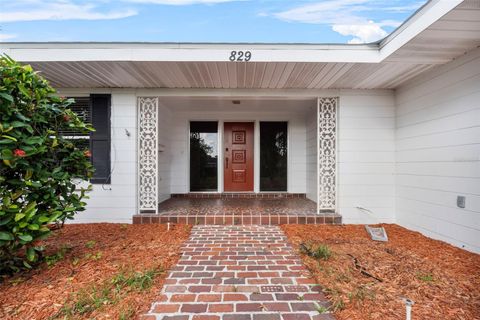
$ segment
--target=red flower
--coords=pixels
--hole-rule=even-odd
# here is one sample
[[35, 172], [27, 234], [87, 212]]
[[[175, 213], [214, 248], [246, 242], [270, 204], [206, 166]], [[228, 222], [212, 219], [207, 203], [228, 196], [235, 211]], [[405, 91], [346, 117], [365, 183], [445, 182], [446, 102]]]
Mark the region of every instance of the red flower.
[[70, 121], [70, 119], [71, 119], [69, 115], [65, 114], [64, 116], [63, 114], [63, 120], [66, 122]]
[[26, 152], [24, 150], [20, 149], [15, 149], [14, 152], [13, 151], [15, 157], [24, 157], [26, 156]]
[[83, 153], [85, 157], [91, 157], [92, 155], [90, 151], [91, 150], [85, 150], [87, 151], [83, 151], [85, 152]]

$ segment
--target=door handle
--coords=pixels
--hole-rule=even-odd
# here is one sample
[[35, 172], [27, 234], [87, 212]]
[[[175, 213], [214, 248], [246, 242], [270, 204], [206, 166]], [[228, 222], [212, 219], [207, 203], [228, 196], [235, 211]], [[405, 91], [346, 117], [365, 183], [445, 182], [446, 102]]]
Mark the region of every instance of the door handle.
[[228, 157], [226, 157], [226, 167], [228, 170]]

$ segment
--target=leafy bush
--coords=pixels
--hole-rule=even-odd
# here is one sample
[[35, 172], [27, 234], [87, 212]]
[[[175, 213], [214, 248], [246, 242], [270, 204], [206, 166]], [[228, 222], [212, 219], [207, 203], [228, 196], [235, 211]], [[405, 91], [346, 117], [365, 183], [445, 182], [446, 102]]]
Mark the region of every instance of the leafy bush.
[[41, 247], [34, 246], [37, 240], [45, 238], [50, 232], [49, 223], [63, 224], [66, 219], [72, 219], [76, 212], [84, 210], [86, 194], [90, 187], [81, 188], [74, 182], [88, 179], [93, 173], [93, 168], [90, 162], [90, 151], [82, 149], [75, 141], [61, 135], [66, 129], [87, 134], [94, 129], [84, 122], [72, 111], [68, 107], [74, 101], [56, 96], [53, 88], [28, 65], [21, 65], [3, 55], [0, 59], [0, 239], [0, 273], [16, 271], [23, 266], [28, 268], [41, 257]]

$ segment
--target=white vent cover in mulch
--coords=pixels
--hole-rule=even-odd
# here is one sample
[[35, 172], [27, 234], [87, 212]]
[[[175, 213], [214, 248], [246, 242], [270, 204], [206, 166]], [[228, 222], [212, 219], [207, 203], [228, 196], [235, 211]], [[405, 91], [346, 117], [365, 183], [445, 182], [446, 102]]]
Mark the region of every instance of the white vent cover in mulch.
[[382, 227], [373, 227], [366, 225], [365, 227], [372, 240], [377, 241], [381, 241], [386, 242], [388, 241], [388, 237], [384, 228]]

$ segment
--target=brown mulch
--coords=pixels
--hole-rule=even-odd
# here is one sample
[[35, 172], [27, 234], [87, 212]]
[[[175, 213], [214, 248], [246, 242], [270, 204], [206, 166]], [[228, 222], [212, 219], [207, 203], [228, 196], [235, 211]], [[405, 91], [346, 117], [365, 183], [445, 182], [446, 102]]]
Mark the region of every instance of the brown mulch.
[[[297, 250], [303, 242], [311, 245], [326, 244], [334, 254], [327, 260], [317, 260], [301, 253], [303, 261], [327, 293], [334, 306], [336, 319], [405, 319], [405, 306], [401, 298], [407, 297], [415, 302], [412, 311], [412, 319], [480, 319], [480, 255], [461, 250], [446, 243], [428, 238], [417, 232], [410, 231], [397, 225], [382, 225], [387, 231], [389, 241], [385, 243], [370, 240], [363, 226], [356, 225], [334, 226], [294, 225], [285, 225], [281, 227]], [[354, 261], [355, 257], [358, 263], [356, 268]], [[380, 282], [372, 277], [379, 278]]]
[[175, 265], [180, 256], [180, 245], [189, 237], [190, 227], [185, 225], [174, 225], [168, 232], [166, 225], [128, 225], [104, 223], [100, 224], [86, 224], [68, 225], [52, 234], [45, 242], [47, 255], [52, 255], [67, 248], [65, 256], [56, 263], [50, 266], [45, 263], [35, 270], [6, 279], [0, 285], [0, 319], [41, 319], [64, 318], [63, 309], [74, 302], [79, 292], [87, 292], [110, 285], [114, 277], [122, 273], [127, 275], [150, 270], [158, 271], [151, 287], [144, 290], [137, 290], [127, 287], [118, 294], [116, 299], [97, 307], [93, 311], [66, 318], [83, 319], [106, 319], [133, 318], [149, 309], [151, 304], [159, 294], [168, 269]]

